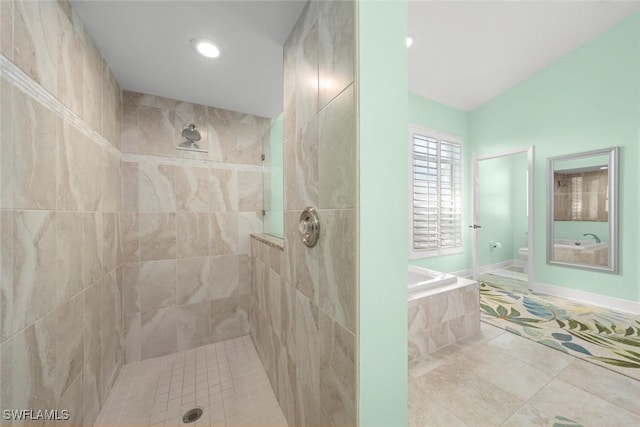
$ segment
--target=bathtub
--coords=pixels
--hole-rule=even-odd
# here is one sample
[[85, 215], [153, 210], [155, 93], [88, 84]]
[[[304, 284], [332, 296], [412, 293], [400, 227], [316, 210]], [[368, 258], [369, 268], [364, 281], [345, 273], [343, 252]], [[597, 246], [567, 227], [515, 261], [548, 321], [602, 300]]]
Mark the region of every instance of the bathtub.
[[409, 301], [414, 299], [421, 298], [450, 289], [458, 288], [458, 277], [450, 274], [413, 266], [408, 266], [408, 293]]
[[448, 274], [418, 267], [408, 266], [408, 353], [410, 361], [418, 359], [476, 333], [480, 330], [479, 289], [478, 282]]
[[604, 248], [608, 246], [607, 242], [603, 242], [597, 243], [593, 240], [581, 240], [559, 239], [554, 239], [554, 248], [559, 249], [585, 250], [598, 250]]

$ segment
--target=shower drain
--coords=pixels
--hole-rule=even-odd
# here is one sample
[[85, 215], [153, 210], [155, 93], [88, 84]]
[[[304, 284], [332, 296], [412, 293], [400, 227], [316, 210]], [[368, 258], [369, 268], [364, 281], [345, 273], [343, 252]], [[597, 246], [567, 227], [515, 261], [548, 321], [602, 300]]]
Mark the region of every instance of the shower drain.
[[184, 414], [182, 419], [184, 424], [185, 423], [191, 423], [196, 421], [201, 417], [203, 413], [203, 409], [199, 407], [197, 407], [189, 410]]

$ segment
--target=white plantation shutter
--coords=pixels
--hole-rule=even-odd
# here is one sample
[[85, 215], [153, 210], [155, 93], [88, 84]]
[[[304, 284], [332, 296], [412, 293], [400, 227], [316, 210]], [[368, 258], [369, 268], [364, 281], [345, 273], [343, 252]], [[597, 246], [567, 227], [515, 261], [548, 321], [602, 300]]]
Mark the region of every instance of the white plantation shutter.
[[411, 148], [411, 191], [412, 197], [411, 222], [412, 237], [411, 250], [413, 258], [458, 253], [462, 251], [462, 144], [454, 137], [445, 136], [438, 132], [424, 129], [412, 129]]

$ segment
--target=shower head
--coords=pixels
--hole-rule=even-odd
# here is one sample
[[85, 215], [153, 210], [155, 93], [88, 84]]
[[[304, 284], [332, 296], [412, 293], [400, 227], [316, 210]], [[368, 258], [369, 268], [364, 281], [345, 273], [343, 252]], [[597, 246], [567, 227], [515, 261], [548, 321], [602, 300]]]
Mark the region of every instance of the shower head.
[[175, 148], [178, 150], [193, 151], [202, 152], [206, 153], [207, 151], [200, 148], [200, 146], [196, 142], [201, 141], [201, 136], [200, 132], [196, 129], [196, 125], [190, 122], [183, 130], [181, 135], [185, 139]]
[[201, 137], [200, 133], [196, 128], [195, 124], [191, 123], [187, 125], [187, 126], [182, 132], [182, 137], [188, 140], [184, 142], [191, 142], [191, 143], [195, 142], [200, 141]]

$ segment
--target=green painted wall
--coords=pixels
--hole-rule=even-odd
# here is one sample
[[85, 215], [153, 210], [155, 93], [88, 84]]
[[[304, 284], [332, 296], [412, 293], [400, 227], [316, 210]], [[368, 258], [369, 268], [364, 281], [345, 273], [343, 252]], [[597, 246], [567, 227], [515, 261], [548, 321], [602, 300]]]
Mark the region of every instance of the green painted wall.
[[[471, 193], [471, 158], [472, 152], [467, 142], [468, 138], [468, 114], [462, 111], [419, 96], [410, 92], [408, 96], [409, 114], [409, 123], [459, 136], [463, 139], [464, 166], [463, 171], [463, 192], [466, 195]], [[464, 253], [420, 259], [410, 260], [409, 264], [444, 272], [454, 272], [468, 269], [470, 264], [471, 248], [471, 236], [467, 227], [463, 227], [463, 243]], [[463, 225], [471, 224], [471, 209], [465, 209], [463, 219]], [[408, 137], [405, 144], [408, 150], [409, 142]], [[408, 232], [407, 237], [407, 248], [410, 237]], [[469, 202], [470, 198], [464, 203]], [[409, 214], [407, 210], [407, 219]]]
[[[636, 13], [604, 33], [574, 50], [554, 63], [470, 114], [469, 125], [470, 142], [474, 150], [481, 154], [493, 153], [517, 147], [535, 145], [535, 190], [534, 281], [619, 298], [636, 301], [640, 300], [638, 239], [640, 228], [637, 220], [640, 147], [640, 13]], [[621, 146], [620, 167], [620, 274], [616, 275], [569, 268], [546, 264], [546, 159], [550, 157], [610, 147]]]
[[262, 147], [266, 155], [264, 180], [265, 213], [264, 222], [264, 232], [279, 237], [283, 237], [284, 233], [284, 222], [283, 211], [284, 201], [283, 197], [284, 189], [283, 158], [283, 114], [281, 113], [277, 118], [272, 120], [271, 126], [269, 132], [269, 138], [265, 138], [266, 146]]
[[408, 143], [396, 143], [408, 139], [408, 116], [407, 107], [408, 79], [406, 41], [407, 33], [407, 3], [403, 1], [371, 1], [358, 1], [358, 76], [359, 142], [359, 263], [358, 382], [359, 426], [366, 427], [406, 426], [408, 422], [407, 412], [408, 374], [407, 292], [408, 224]]
[[528, 246], [528, 227], [527, 204], [527, 175], [528, 161], [526, 153], [520, 153], [510, 156], [511, 162], [511, 207], [512, 219], [511, 223], [512, 237], [512, 259], [517, 260], [523, 259], [517, 253], [519, 249]]

